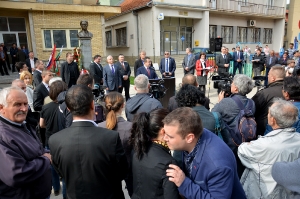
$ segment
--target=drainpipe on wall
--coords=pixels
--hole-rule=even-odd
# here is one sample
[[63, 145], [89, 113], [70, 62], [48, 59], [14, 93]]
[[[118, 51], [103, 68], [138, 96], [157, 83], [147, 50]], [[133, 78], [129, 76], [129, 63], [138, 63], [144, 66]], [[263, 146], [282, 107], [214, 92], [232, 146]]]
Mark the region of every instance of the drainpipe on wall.
[[132, 11], [132, 14], [136, 16], [136, 20], [137, 34], [137, 47], [138, 51], [137, 54], [137, 58], [139, 55], [140, 49], [139, 48], [140, 44], [139, 46], [139, 25], [138, 12], [136, 11]]

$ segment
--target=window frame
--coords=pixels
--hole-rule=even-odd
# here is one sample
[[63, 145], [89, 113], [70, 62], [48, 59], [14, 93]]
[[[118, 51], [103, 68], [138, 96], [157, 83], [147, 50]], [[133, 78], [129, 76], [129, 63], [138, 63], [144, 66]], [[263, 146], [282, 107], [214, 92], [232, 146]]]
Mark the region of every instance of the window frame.
[[[221, 38], [222, 38], [224, 39], [222, 40], [224, 44], [233, 44], [233, 26], [222, 26], [221, 29]], [[224, 29], [227, 28], [231, 28], [231, 33], [229, 33], [229, 37], [228, 38], [229, 38], [229, 42], [228, 43], [226, 39], [223, 38], [227, 38], [225, 37], [224, 36], [226, 35], [223, 35], [223, 27]], [[224, 32], [225, 34], [225, 31]]]
[[[217, 38], [217, 25], [209, 25], [209, 39], [214, 38], [212, 39]], [[211, 36], [211, 31], [210, 33], [211, 27], [214, 27], [215, 29], [215, 36], [214, 34], [212, 38]]]
[[[261, 34], [262, 36], [261, 32], [261, 28], [253, 27], [250, 28], [250, 26], [247, 30], [247, 34], [250, 33], [251, 33], [250, 37], [251, 39], [252, 40], [248, 42], [252, 42], [256, 43], [261, 42]], [[256, 38], [256, 30], [259, 30], [259, 38]], [[248, 30], [252, 30], [252, 32], [250, 31]], [[253, 35], [254, 33], [254, 37]]]
[[[237, 29], [237, 42], [243, 42], [241, 43], [248, 42], [248, 38], [247, 40], [248, 34], [248, 28], [246, 27], [238, 26]], [[242, 37], [239, 36], [240, 28], [246, 29], [246, 34], [245, 41], [241, 41], [240, 38]]]
[[[121, 27], [123, 28], [119, 28], [115, 29], [116, 42], [116, 46], [119, 47], [127, 46], [127, 27]], [[118, 31], [120, 31], [121, 35], [120, 34], [121, 38], [119, 39], [118, 39]], [[125, 44], [121, 42], [123, 41], [125, 41]], [[125, 32], [125, 35], [122, 35], [122, 33], [124, 34]], [[126, 29], [125, 30], [125, 31], [122, 30]], [[117, 43], [119, 43], [120, 41], [120, 44]]]
[[[78, 40], [78, 46], [72, 47], [71, 44], [71, 36], [70, 38], [71, 34], [70, 31], [75, 30], [76, 32], [76, 29], [78, 34], [79, 30], [78, 28], [71, 28], [67, 29], [55, 28], [56, 29], [44, 28], [46, 29], [42, 29], [43, 48], [43, 50], [52, 50], [54, 46], [53, 31], [57, 30], [61, 30], [65, 31], [66, 43], [67, 46], [63, 46], [63, 49], [75, 49], [73, 48], [78, 47], [80, 46], [79, 39]], [[51, 39], [51, 46], [53, 47], [49, 48], [46, 48], [45, 41], [44, 31], [45, 31], [48, 30], [50, 31]], [[61, 48], [61, 46], [56, 46], [56, 48]]]
[[[105, 32], [105, 36], [106, 46], [108, 47], [112, 47], [112, 30], [106, 30]], [[110, 46], [108, 43], [107, 37], [107, 33], [110, 33]]]
[[[272, 44], [273, 36], [273, 28], [264, 28], [263, 39], [263, 43], [266, 44]], [[267, 41], [266, 38], [266, 30], [272, 31], [271, 32], [271, 39], [268, 39], [271, 41]]]

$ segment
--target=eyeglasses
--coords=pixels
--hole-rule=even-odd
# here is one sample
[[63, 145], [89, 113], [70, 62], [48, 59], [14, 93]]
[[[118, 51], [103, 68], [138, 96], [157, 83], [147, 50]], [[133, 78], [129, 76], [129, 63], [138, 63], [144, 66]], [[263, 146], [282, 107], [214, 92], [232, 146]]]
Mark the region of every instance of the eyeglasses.
[[169, 53], [165, 53], [165, 55], [169, 55]]

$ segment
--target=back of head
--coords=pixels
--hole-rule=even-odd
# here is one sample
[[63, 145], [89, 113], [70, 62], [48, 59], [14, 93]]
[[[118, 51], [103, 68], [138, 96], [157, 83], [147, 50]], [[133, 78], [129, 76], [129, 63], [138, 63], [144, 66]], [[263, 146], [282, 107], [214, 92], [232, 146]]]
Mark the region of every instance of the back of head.
[[245, 95], [251, 92], [254, 86], [254, 82], [253, 84], [252, 79], [245, 75], [241, 74], [237, 74], [234, 76], [233, 83], [238, 89], [238, 93], [242, 95]]
[[68, 108], [74, 117], [75, 116], [85, 116], [89, 114], [91, 110], [91, 105], [93, 101], [93, 95], [91, 89], [84, 85], [76, 85], [72, 87], [68, 90], [68, 91], [65, 98], [65, 102]]
[[178, 107], [194, 107], [198, 104], [199, 105], [204, 105], [205, 101], [205, 96], [203, 92], [202, 92], [194, 86], [192, 85], [186, 84], [182, 86], [179, 91], [176, 95], [176, 98], [175, 98], [178, 105]]
[[62, 81], [62, 78], [57, 76], [58, 77], [55, 77], [51, 78], [49, 82], [49, 86], [51, 86], [52, 83], [56, 81]]
[[269, 74], [270, 72], [276, 79], [277, 80], [282, 80], [285, 76], [285, 68], [280, 65], [274, 65], [270, 70]]
[[[270, 118], [271, 117], [273, 117], [275, 119], [276, 123], [279, 127], [280, 128], [287, 128], [292, 127], [292, 126], [298, 119], [298, 111], [297, 107], [292, 104], [291, 102], [280, 99], [275, 99], [274, 102], [269, 109]], [[273, 125], [269, 123], [271, 126]]]
[[299, 101], [300, 99], [300, 82], [299, 78], [291, 76], [287, 77], [285, 77], [283, 83], [283, 91], [288, 93], [289, 97], [289, 100], [294, 100]]
[[13, 87], [17, 87], [22, 89], [22, 87], [25, 87], [26, 89], [26, 86], [23, 80], [19, 79], [16, 79], [12, 81], [11, 86]]
[[19, 71], [23, 69], [25, 64], [24, 62], [18, 62], [16, 65], [16, 67], [18, 70]]
[[190, 74], [186, 74], [182, 79], [182, 85], [188, 84], [191, 85], [197, 86], [197, 84], [196, 77], [194, 75]]
[[137, 76], [134, 80], [134, 84], [135, 86], [137, 91], [142, 91], [146, 92], [148, 88], [149, 82], [149, 80], [147, 76], [143, 74], [141, 74]]
[[106, 128], [109, 129], [114, 129], [117, 123], [117, 117], [116, 113], [118, 113], [121, 109], [124, 103], [124, 99], [122, 95], [118, 92], [111, 92], [107, 94], [104, 99], [106, 111], [107, 111], [106, 120]]
[[88, 74], [81, 74], [77, 80], [77, 85], [93, 86], [93, 78]]
[[183, 138], [185, 138], [189, 133], [193, 133], [197, 139], [201, 136], [203, 131], [203, 127], [202, 122], [198, 113], [197, 113], [192, 109], [188, 107], [181, 107], [174, 110], [166, 116], [163, 120], [164, 125], [171, 126], [177, 126], [178, 124], [178, 131], [177, 133]]
[[65, 82], [61, 81], [55, 81], [51, 83], [49, 92], [49, 96], [51, 100], [56, 101], [58, 96], [61, 92], [65, 91], [69, 88], [68, 87]]
[[137, 114], [134, 118], [131, 131], [130, 142], [135, 152], [138, 159], [141, 159], [144, 154], [147, 153], [148, 147], [150, 142], [158, 137], [160, 131], [163, 127], [163, 120], [166, 116], [169, 113], [167, 109], [156, 109], [154, 110], [153, 110], [149, 113], [145, 113], [145, 112]]

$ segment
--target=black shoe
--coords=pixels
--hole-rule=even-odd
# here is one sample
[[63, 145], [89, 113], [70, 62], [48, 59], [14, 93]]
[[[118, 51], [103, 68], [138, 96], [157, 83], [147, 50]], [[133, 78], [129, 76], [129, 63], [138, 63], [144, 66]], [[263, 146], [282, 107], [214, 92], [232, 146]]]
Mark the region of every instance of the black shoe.
[[54, 191], [54, 195], [57, 196], [59, 195], [59, 191]]

